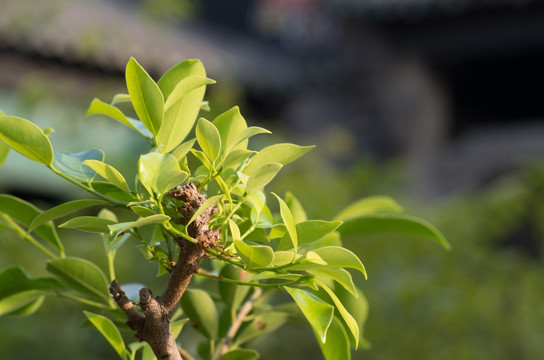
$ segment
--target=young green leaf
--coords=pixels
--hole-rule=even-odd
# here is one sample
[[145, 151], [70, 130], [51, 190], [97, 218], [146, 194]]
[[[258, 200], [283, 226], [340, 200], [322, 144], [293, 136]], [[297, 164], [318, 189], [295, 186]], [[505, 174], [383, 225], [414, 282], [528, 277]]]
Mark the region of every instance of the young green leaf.
[[236, 149], [229, 153], [226, 157], [223, 163], [223, 169], [227, 169], [232, 168], [236, 170], [249, 156], [256, 153], [255, 151], [240, 149]]
[[[363, 336], [363, 328], [368, 317], [369, 305], [367, 300], [363, 293], [360, 289], [357, 289], [357, 295], [355, 296], [343, 288], [336, 287], [334, 292], [344, 306], [357, 322], [359, 330], [359, 346], [362, 348], [369, 348], [370, 344], [367, 339]], [[353, 345], [357, 342], [350, 335], [350, 340]]]
[[[332, 222], [320, 220], [310, 220], [302, 222], [296, 224], [296, 230], [299, 246], [307, 244], [320, 239], [337, 229], [342, 223], [341, 221], [336, 221]], [[293, 243], [288, 232], [281, 240], [278, 246], [279, 251], [293, 248]]]
[[249, 177], [246, 188], [246, 192], [249, 194], [262, 189], [269, 183], [270, 183], [281, 169], [283, 164], [275, 163], [268, 163], [260, 167], [254, 174]]
[[24, 156], [29, 158], [34, 161], [47, 165], [51, 165], [53, 161], [53, 149], [48, 137], [38, 126], [27, 120], [18, 117], [10, 116], [0, 116], [0, 139], [7, 145]]
[[345, 221], [360, 217], [377, 213], [387, 212], [392, 213], [402, 213], [402, 207], [391, 198], [383, 196], [374, 196], [362, 199], [350, 205], [340, 212], [335, 218], [335, 220], [340, 220]]
[[146, 217], [157, 214], [151, 208], [143, 206], [131, 206], [130, 209], [136, 214], [141, 217]]
[[101, 176], [125, 192], [130, 193], [130, 190], [126, 181], [122, 174], [116, 169], [112, 166], [101, 161], [97, 160], [86, 160], [82, 163], [95, 171]]
[[[205, 77], [192, 75], [180, 81], [166, 100], [164, 120], [158, 135], [159, 143], [163, 147], [162, 152], [169, 152], [182, 142], [187, 134], [186, 130], [188, 125], [192, 126], [200, 108], [201, 103], [198, 102], [198, 97], [193, 97], [193, 93], [199, 95], [204, 93], [199, 88], [205, 89], [205, 85], [214, 83], [216, 82]], [[184, 101], [188, 98], [192, 101]]]
[[85, 199], [83, 200], [78, 200], [72, 201], [59, 205], [48, 210], [36, 216], [29, 226], [28, 231], [29, 233], [38, 227], [48, 222], [67, 215], [76, 211], [89, 207], [99, 205], [105, 205], [109, 204], [106, 201], [97, 199]]
[[187, 178], [188, 174], [180, 169], [180, 166], [176, 158], [172, 154], [149, 153], [141, 156], [138, 165], [138, 171], [139, 179], [142, 184], [150, 194], [163, 193], [182, 183]]
[[[200, 86], [186, 93], [177, 101], [165, 109], [164, 120], [165, 128], [160, 131], [159, 137], [164, 148], [162, 151], [167, 152], [174, 148], [183, 141], [190, 132], [197, 118], [204, 97], [206, 86]], [[167, 71], [158, 81], [158, 85], [166, 100], [170, 104], [169, 98], [176, 92], [176, 89], [179, 85], [178, 93], [185, 87], [183, 80], [191, 76], [195, 76], [206, 79], [206, 72], [202, 63], [198, 60], [188, 60], [177, 64]]]
[[379, 214], [375, 215], [368, 215], [350, 220], [345, 222], [339, 229], [342, 234], [348, 236], [401, 236], [406, 237], [411, 236], [429, 239], [437, 242], [447, 249], [451, 249], [451, 246], [439, 230], [429, 223], [421, 219], [407, 215], [393, 214]]
[[238, 254], [248, 269], [252, 269], [257, 268], [264, 267], [272, 263], [274, 257], [274, 253], [271, 247], [262, 245], [250, 245], [238, 240], [234, 240], [234, 245], [236, 249]]
[[334, 312], [334, 307], [331, 305], [325, 302], [316, 296], [304, 290], [290, 287], [285, 287], [285, 289], [293, 298], [302, 312], [309, 322], [321, 343], [325, 343], [327, 336], [327, 331], [332, 321]]
[[200, 118], [197, 124], [196, 131], [196, 137], [199, 144], [203, 151], [209, 159], [213, 162], [217, 159], [220, 153], [221, 149], [221, 138], [218, 129], [209, 121], [203, 118]]
[[170, 217], [166, 215], [162, 214], [155, 214], [150, 216], [138, 219], [138, 220], [130, 222], [117, 223], [108, 225], [109, 231], [111, 235], [110, 241], [114, 240], [122, 233], [133, 228], [137, 228], [142, 227], [148, 225], [164, 223], [170, 219]]
[[135, 110], [139, 118], [145, 126], [152, 134], [157, 135], [161, 126], [163, 119], [164, 98], [158, 86], [149, 75], [134, 58], [131, 58], [127, 64], [126, 71], [126, 81], [129, 94], [131, 98]]
[[321, 279], [332, 279], [342, 286], [354, 296], [357, 297], [357, 289], [354, 284], [351, 274], [347, 270], [343, 269], [333, 269], [315, 268], [307, 270], [307, 272]]
[[126, 103], [131, 102], [131, 99], [129, 94], [117, 94], [112, 98], [111, 105], [115, 105], [121, 103]]
[[307, 216], [305, 211], [302, 205], [298, 199], [290, 192], [287, 192], [285, 196], [285, 201], [289, 208], [293, 216], [295, 223], [299, 223], [307, 220]]
[[46, 267], [48, 271], [59, 278], [63, 282], [71, 288], [79, 292], [93, 297], [97, 297], [109, 304], [110, 296], [108, 289], [109, 285], [104, 274], [97, 265], [81, 258], [68, 258], [56, 259], [48, 261]]
[[180, 303], [184, 313], [190, 318], [191, 322], [196, 325], [196, 329], [209, 339], [215, 339], [218, 334], [218, 316], [215, 304], [208, 293], [199, 289], [187, 289], [181, 298]]
[[303, 155], [315, 146], [302, 146], [286, 143], [281, 143], [279, 144], [271, 145], [261, 150], [254, 156], [250, 160], [247, 166], [243, 169], [243, 173], [250, 176], [256, 173], [259, 168], [265, 164], [270, 163], [278, 163], [285, 165], [290, 163]]
[[[85, 116], [96, 115], [105, 115], [117, 121], [147, 137], [153, 136], [147, 132], [143, 132], [141, 128], [135, 124], [135, 121], [130, 119], [125, 115], [116, 107], [112, 105], [122, 101], [115, 101], [120, 99], [117, 94], [113, 100], [111, 105], [104, 102], [96, 98], [92, 101], [90, 106]], [[130, 101], [130, 98], [127, 94], [128, 100], [125, 101]]]
[[235, 139], [238, 134], [246, 129], [247, 129], [247, 123], [240, 113], [240, 109], [236, 106], [232, 108], [216, 117], [213, 123], [219, 131], [221, 137], [221, 141], [223, 145], [223, 158], [233, 150], [238, 149], [245, 150], [247, 147], [247, 141], [242, 142], [236, 147]]
[[187, 141], [183, 143], [178, 146], [172, 151], [172, 155], [174, 155], [178, 161], [179, 162], [181, 162], [185, 157], [189, 151], [193, 148], [195, 141], [196, 143], [196, 138]]
[[[327, 334], [327, 338], [325, 342], [318, 341], [325, 359], [326, 360], [351, 360], [350, 344], [348, 335], [340, 320], [334, 317], [328, 330]], [[320, 339], [318, 334], [316, 332], [316, 338]]]
[[101, 315], [95, 314], [88, 311], [84, 311], [85, 315], [89, 320], [111, 345], [122, 359], [129, 359], [129, 355], [119, 330], [111, 320]]
[[331, 289], [323, 283], [315, 279], [316, 284], [320, 287], [326, 291], [329, 296], [333, 301], [336, 307], [354, 338], [355, 340], [355, 348], [359, 347], [358, 346], [359, 336], [359, 329], [358, 325], [356, 321], [353, 317], [346, 309], [342, 303]]
[[109, 231], [108, 225], [116, 224], [116, 221], [99, 217], [89, 216], [82, 216], [80, 217], [73, 218], [58, 226], [60, 228], [67, 228], [74, 229], [82, 231], [89, 232], [108, 233]]
[[[0, 195], [0, 213], [4, 213], [16, 220], [26, 227], [29, 227], [34, 219], [43, 212], [33, 205], [21, 199], [10, 195]], [[56, 249], [60, 254], [64, 255], [64, 249], [55, 229], [49, 222], [36, 228], [35, 233], [46, 241]]]
[[358, 270], [367, 278], [367, 274], [365, 269], [362, 263], [358, 257], [354, 253], [349, 250], [342, 247], [336, 246], [327, 246], [329, 247], [324, 247], [313, 250], [316, 253], [326, 262], [328, 267], [333, 268], [352, 268]]
[[55, 168], [64, 174], [81, 182], [91, 182], [96, 174], [94, 170], [82, 164], [85, 160], [92, 160], [103, 161], [105, 156], [102, 150], [93, 148], [77, 153], [62, 153], [58, 156], [55, 157]]
[[278, 195], [274, 194], [279, 202], [280, 208], [280, 213], [287, 230], [288, 235], [289, 234], [295, 254], [297, 250], [298, 246], [298, 240], [297, 231], [294, 219], [289, 208], [283, 199], [281, 199]]

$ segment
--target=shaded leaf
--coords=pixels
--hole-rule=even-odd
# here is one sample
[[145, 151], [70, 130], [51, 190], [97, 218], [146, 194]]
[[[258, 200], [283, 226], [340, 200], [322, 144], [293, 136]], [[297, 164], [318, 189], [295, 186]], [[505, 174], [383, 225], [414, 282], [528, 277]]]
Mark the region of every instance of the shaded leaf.
[[290, 192], [287, 192], [285, 196], [285, 201], [289, 208], [293, 216], [295, 223], [299, 223], [307, 220], [307, 216], [305, 211], [302, 205], [298, 199]]
[[[343, 223], [340, 221], [336, 221], [332, 222], [320, 220], [310, 220], [298, 223], [295, 225], [299, 246], [313, 242], [320, 239], [334, 231]], [[293, 243], [288, 232], [281, 240], [278, 249], [283, 250], [293, 248]]]
[[221, 356], [220, 360], [256, 360], [260, 357], [259, 353], [254, 350], [246, 349], [236, 349], [228, 352]]
[[[340, 320], [334, 317], [328, 330], [326, 342], [318, 341], [325, 359], [326, 360], [351, 360], [350, 345], [348, 335], [343, 325]], [[316, 336], [319, 341], [319, 336], [316, 332]]]
[[0, 315], [22, 316], [26, 316], [30, 315], [34, 313], [40, 308], [43, 303], [45, 296], [41, 295], [38, 291], [31, 290], [31, 291], [22, 292], [0, 300]]
[[109, 204], [104, 200], [92, 199], [85, 199], [83, 200], [77, 200], [68, 202], [54, 207], [40, 214], [34, 218], [29, 227], [28, 232], [32, 232], [37, 227], [48, 222], [67, 215], [76, 211], [89, 207], [99, 205], [105, 205]]
[[96, 174], [94, 170], [82, 164], [85, 160], [94, 160], [103, 161], [105, 156], [102, 150], [93, 148], [77, 153], [62, 153], [56, 157], [54, 166], [58, 170], [62, 172], [62, 173], [82, 182], [90, 182]]
[[108, 233], [109, 231], [108, 225], [116, 224], [116, 221], [99, 217], [91, 216], [81, 216], [69, 220], [58, 226], [60, 228], [68, 228], [83, 231], [89, 232]]
[[283, 312], [271, 311], [270, 312], [262, 313], [255, 315], [248, 325], [242, 328], [236, 336], [234, 342], [236, 345], [240, 345], [264, 335], [269, 334], [276, 330], [285, 323], [288, 321], [288, 314]]
[[92, 188], [98, 192], [106, 196], [111, 199], [116, 200], [123, 203], [123, 202], [128, 203], [133, 202], [137, 200], [133, 195], [122, 190], [118, 187], [110, 182], [98, 181], [93, 181], [91, 184]]
[[293, 217], [290, 210], [285, 201], [275, 194], [274, 194], [279, 202], [280, 208], [280, 213], [292, 243], [293, 248], [296, 253], [298, 246], [298, 238], [297, 234], [296, 225]]
[[216, 195], [209, 198], [204, 201], [200, 207], [193, 215], [189, 221], [188, 220], [187, 226], [189, 225], [208, 208], [211, 206], [213, 206], [218, 202], [226, 196], [222, 194], [219, 195]]
[[[229, 308], [233, 316], [235, 313], [242, 304], [250, 289], [250, 286], [242, 286], [220, 281], [218, 283], [218, 288], [220, 296]], [[243, 281], [244, 277], [248, 276], [249, 274], [238, 267], [228, 264], [227, 264], [221, 269], [220, 276], [225, 278]]]
[[102, 299], [108, 304], [110, 300], [110, 295], [108, 289], [109, 285], [104, 274], [97, 265], [81, 258], [70, 257], [68, 258], [56, 259], [48, 261], [46, 267], [48, 271], [56, 276], [71, 288], [81, 293]]
[[363, 236], [392, 236], [417, 237], [429, 239], [437, 242], [447, 249], [451, 249], [451, 246], [442, 234], [431, 224], [421, 219], [407, 215], [393, 214], [380, 214], [378, 215], [369, 215], [353, 219], [345, 222], [338, 230], [344, 235]]
[[52, 146], [46, 134], [38, 126], [27, 120], [18, 117], [10, 116], [0, 116], [0, 139], [7, 145], [24, 156], [29, 158], [34, 161], [47, 165], [51, 165], [53, 161], [53, 151]]
[[155, 214], [150, 216], [138, 219], [138, 220], [130, 222], [125, 222], [112, 224], [108, 226], [111, 236], [110, 240], [113, 240], [122, 233], [133, 228], [137, 228], [142, 227], [148, 225], [164, 223], [170, 219], [170, 217], [166, 215], [162, 214]]
[[190, 318], [191, 322], [196, 329], [209, 339], [216, 339], [218, 332], [218, 316], [215, 304], [209, 294], [205, 291], [198, 289], [187, 289], [181, 298], [180, 303], [184, 313]]
[[2, 142], [0, 142], [0, 167], [3, 165], [9, 154], [10, 148], [9, 146]]
[[315, 146], [302, 146], [286, 143], [282, 143], [278, 144], [272, 145], [261, 150], [254, 156], [250, 160], [248, 164], [243, 171], [244, 174], [251, 176], [263, 165], [269, 163], [278, 163], [285, 165], [295, 160], [313, 148]]
[[18, 293], [34, 290], [50, 290], [62, 287], [57, 280], [51, 277], [31, 278], [20, 266], [12, 266], [5, 269], [0, 272], [0, 300]]

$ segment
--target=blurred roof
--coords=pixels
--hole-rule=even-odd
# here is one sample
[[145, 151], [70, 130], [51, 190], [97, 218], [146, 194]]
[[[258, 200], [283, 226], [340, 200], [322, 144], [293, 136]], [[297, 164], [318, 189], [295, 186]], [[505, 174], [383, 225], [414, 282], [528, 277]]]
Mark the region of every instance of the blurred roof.
[[276, 50], [245, 38], [190, 22], [180, 25], [156, 22], [145, 16], [129, 3], [101, 0], [88, 1], [82, 0], [0, 0], [0, 49], [8, 49], [27, 54], [77, 65], [96, 67], [109, 72], [123, 72], [129, 57], [133, 56], [150, 72], [159, 74], [180, 61], [191, 58], [197, 58], [203, 61], [210, 77], [218, 79], [233, 78], [252, 88], [279, 89], [294, 84], [297, 80], [295, 68], [288, 58]]
[[544, 0], [324, 0], [331, 6], [342, 12], [347, 12], [352, 15], [361, 16], [367, 20], [376, 21], [417, 21], [429, 17], [438, 15], [455, 16], [461, 15], [466, 12], [479, 9], [488, 10], [504, 7], [517, 7], [524, 6], [530, 3], [541, 2]]

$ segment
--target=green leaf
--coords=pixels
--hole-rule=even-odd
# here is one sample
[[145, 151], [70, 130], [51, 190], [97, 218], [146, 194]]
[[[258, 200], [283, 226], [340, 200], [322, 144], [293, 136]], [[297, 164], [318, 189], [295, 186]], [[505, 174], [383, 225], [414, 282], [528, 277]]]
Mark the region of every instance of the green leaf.
[[228, 352], [221, 356], [220, 360], [256, 360], [260, 357], [259, 353], [254, 350], [246, 349], [236, 349]]
[[187, 225], [188, 226], [204, 211], [209, 207], [214, 205], [225, 197], [224, 193], [219, 195], [216, 195], [211, 197], [204, 201], [198, 210], [196, 211], [188, 222]]
[[93, 181], [90, 186], [96, 191], [106, 196], [111, 199], [116, 200], [123, 203], [123, 202], [128, 203], [133, 202], [137, 200], [133, 195], [122, 190], [118, 187], [110, 182], [98, 181]]
[[72, 201], [59, 205], [48, 210], [42, 213], [35, 217], [28, 228], [28, 232], [31, 232], [38, 227], [48, 222], [67, 215], [76, 211], [89, 207], [99, 205], [105, 205], [109, 204], [105, 201], [96, 199], [86, 199], [82, 200], [78, 200]]
[[250, 176], [246, 188], [246, 193], [250, 194], [263, 188], [274, 179], [274, 178], [281, 169], [282, 165], [278, 163], [268, 163], [259, 168], [254, 174]]
[[352, 268], [358, 270], [367, 278], [367, 274], [365, 269], [362, 263], [358, 257], [354, 253], [349, 250], [342, 247], [336, 246], [328, 246], [312, 250], [317, 254], [326, 262], [329, 268]]
[[114, 240], [122, 233], [130, 229], [142, 227], [148, 225], [164, 223], [170, 219], [170, 217], [166, 215], [162, 214], [155, 214], [150, 216], [138, 219], [138, 220], [130, 222], [117, 223], [109, 225], [108, 226], [111, 236], [110, 241]]
[[53, 161], [53, 151], [52, 146], [47, 136], [38, 126], [27, 120], [18, 117], [10, 116], [0, 116], [0, 139], [7, 145], [24, 156], [29, 158], [34, 161], [47, 165], [51, 165]]
[[290, 192], [287, 192], [285, 197], [285, 201], [289, 208], [293, 216], [295, 223], [299, 223], [307, 220], [307, 216], [305, 211], [302, 205], [298, 199]]
[[228, 154], [225, 159], [223, 163], [223, 169], [226, 169], [231, 168], [236, 169], [251, 155], [256, 153], [255, 151], [240, 149], [236, 149]]
[[[11, 195], [0, 195], [0, 212], [8, 215], [28, 228], [34, 219], [43, 212], [32, 204]], [[64, 254], [64, 249], [55, 229], [52, 224], [48, 223], [40, 226], [35, 229], [35, 233], [46, 241], [56, 249], [60, 254]]]
[[289, 235], [296, 255], [296, 253], [298, 246], [298, 240], [297, 231], [294, 219], [289, 208], [283, 199], [281, 199], [278, 195], [274, 194], [278, 200], [280, 207], [280, 213]]
[[24, 316], [29, 315], [36, 311], [41, 305], [43, 303], [44, 297], [40, 291], [32, 290], [22, 291], [10, 296], [5, 297], [0, 300], [0, 316], [5, 315], [13, 315]]
[[67, 228], [74, 229], [82, 231], [89, 232], [108, 233], [109, 231], [108, 225], [116, 224], [116, 221], [99, 217], [89, 216], [82, 216], [80, 217], [73, 218], [58, 226], [60, 228]]
[[[114, 98], [111, 105], [101, 101], [101, 100], [94, 98], [86, 114], [86, 116], [101, 114], [99, 115], [105, 115], [117, 121], [147, 137], [152, 137], [152, 134], [147, 131], [141, 128], [145, 128], [141, 122], [131, 119], [124, 115], [117, 107], [113, 106], [115, 103], [124, 102], [129, 102], [130, 100], [129, 95], [121, 94], [117, 94]], [[126, 97], [129, 99], [120, 98], [121, 95]], [[138, 126], [141, 124], [143, 126]]]
[[125, 345], [119, 330], [114, 324], [111, 320], [103, 316], [86, 311], [83, 311], [85, 315], [89, 320], [98, 330], [110, 344], [115, 350], [122, 359], [128, 359], [128, 353], [125, 347]]
[[[357, 289], [357, 295], [355, 296], [342, 288], [337, 287], [334, 292], [350, 314], [354, 317], [358, 325], [360, 335], [359, 339], [359, 343], [360, 347], [365, 348], [370, 348], [370, 343], [363, 337], [363, 328], [368, 316], [369, 305], [367, 300], [363, 293], [360, 289]], [[355, 345], [355, 339], [351, 338], [351, 342]]]
[[46, 267], [48, 271], [56, 276], [71, 288], [79, 292], [93, 297], [97, 297], [109, 304], [110, 296], [108, 289], [109, 285], [104, 274], [97, 265], [81, 258], [68, 257], [66, 258], [56, 259], [48, 261]]
[[215, 339], [218, 334], [218, 316], [215, 304], [210, 296], [206, 291], [198, 289], [187, 289], [181, 298], [180, 303], [184, 313], [188, 316], [193, 324], [195, 324], [197, 330], [209, 339]]
[[340, 220], [345, 221], [360, 217], [362, 216], [385, 212], [398, 213], [402, 213], [402, 207], [391, 198], [383, 196], [374, 196], [362, 199], [350, 205], [340, 212], [335, 218], [335, 220]]
[[[175, 102], [165, 110], [164, 118], [165, 128], [160, 131], [159, 138], [163, 138], [167, 132], [170, 139], [164, 143], [162, 152], [167, 152], [174, 148], [183, 141], [190, 132], [197, 118], [204, 97], [206, 86], [200, 86], [182, 96], [179, 101]], [[182, 81], [191, 76], [197, 76], [202, 78], [206, 78], [206, 72], [202, 63], [198, 60], [188, 60], [177, 64], [168, 70], [158, 81], [158, 85], [164, 96], [167, 102], [176, 89], [179, 85], [178, 93], [187, 85]]]
[[239, 108], [236, 106], [232, 108], [216, 117], [213, 123], [219, 131], [223, 148], [223, 159], [234, 149], [247, 149], [247, 141], [244, 141], [236, 146], [235, 139], [238, 134], [246, 129], [247, 129], [247, 123], [240, 113]]
[[359, 329], [358, 325], [356, 321], [353, 317], [346, 309], [342, 303], [331, 289], [323, 283], [317, 280], [315, 282], [323, 289], [326, 291], [329, 296], [333, 301], [336, 307], [354, 338], [355, 340], [355, 348], [359, 347], [358, 346], [359, 338]]
[[233, 344], [239, 345], [243, 344], [262, 336], [271, 333], [288, 321], [288, 314], [283, 312], [271, 311], [265, 313], [261, 313], [255, 316], [250, 323], [246, 327], [242, 328], [236, 336]]
[[0, 167], [3, 165], [9, 154], [10, 148], [9, 146], [2, 142], [0, 142]]
[[[340, 320], [334, 317], [327, 334], [327, 338], [325, 342], [318, 341], [325, 359], [326, 360], [351, 360], [350, 345], [348, 335]], [[320, 339], [316, 332], [316, 338]]]
[[95, 171], [101, 176], [125, 192], [130, 193], [130, 190], [126, 181], [122, 174], [116, 169], [112, 166], [105, 163], [101, 161], [95, 160], [87, 160], [82, 163]]
[[0, 300], [22, 292], [34, 290], [51, 290], [59, 288], [61, 286], [56, 279], [50, 277], [32, 278], [19, 266], [12, 266], [5, 269], [0, 272]]
[[200, 109], [206, 85], [215, 83], [215, 81], [201, 76], [191, 75], [180, 81], [166, 100], [164, 120], [158, 135], [159, 142], [162, 146], [161, 152], [169, 152], [182, 142], [187, 135], [188, 126], [192, 126]]
[[[218, 281], [218, 287], [220, 296], [227, 305], [234, 316], [235, 313], [242, 304], [250, 289], [250, 287], [237, 285], [221, 281]], [[220, 275], [224, 278], [242, 281], [246, 276], [247, 278], [249, 274], [238, 267], [228, 264], [226, 264], [221, 270]]]
[[113, 98], [111, 102], [111, 105], [115, 105], [119, 103], [124, 103], [131, 102], [131, 99], [129, 94], [116, 94]]
[[304, 290], [295, 288], [285, 287], [285, 289], [293, 298], [312, 327], [321, 343], [325, 343], [327, 336], [327, 331], [333, 319], [334, 310], [333, 306], [325, 302], [316, 296]]
[[234, 240], [234, 245], [236, 249], [238, 254], [248, 269], [264, 267], [272, 263], [274, 257], [274, 253], [272, 248], [268, 246], [260, 245], [250, 245], [238, 240]]
[[157, 214], [154, 211], [148, 207], [142, 206], [131, 206], [130, 208], [133, 212], [139, 216], [144, 217], [146, 217]]
[[[307, 244], [320, 239], [337, 229], [342, 223], [342, 221], [336, 221], [332, 222], [320, 220], [311, 220], [297, 223], [295, 227], [299, 246]], [[293, 248], [293, 243], [288, 232], [281, 240], [278, 246], [279, 251]]]
[[357, 289], [354, 284], [351, 274], [347, 270], [343, 269], [330, 269], [316, 268], [314, 269], [306, 270], [310, 273], [322, 279], [331, 279], [335, 281], [342, 286], [354, 296], [357, 297]]
[[248, 164], [242, 172], [247, 175], [251, 176], [257, 172], [259, 168], [268, 163], [279, 163], [283, 165], [289, 164], [313, 148], [315, 146], [302, 146], [286, 143], [281, 143], [279, 144], [271, 145], [261, 150], [254, 156], [250, 160]]
[[94, 160], [103, 161], [105, 156], [102, 150], [93, 148], [77, 153], [61, 153], [55, 160], [55, 168], [64, 174], [82, 182], [90, 182], [96, 174], [94, 170], [82, 164], [85, 160]]
[[163, 193], [179, 185], [187, 178], [188, 174], [180, 169], [180, 166], [176, 158], [172, 154], [149, 153], [140, 156], [138, 167], [138, 171], [139, 179], [142, 184], [150, 194]]
[[129, 94], [132, 100], [133, 106], [140, 120], [152, 134], [157, 135], [161, 126], [163, 119], [163, 113], [164, 101], [163, 96], [158, 86], [149, 75], [134, 58], [131, 58], [127, 64], [126, 71], [126, 81]]
[[197, 124], [196, 131], [196, 137], [199, 144], [203, 151], [209, 159], [213, 162], [217, 159], [220, 154], [221, 150], [221, 138], [218, 130], [213, 123], [203, 118], [200, 118]]
[[393, 214], [381, 214], [377, 215], [369, 215], [353, 219], [345, 222], [339, 229], [342, 234], [348, 236], [393, 236], [416, 237], [428, 239], [435, 241], [442, 245], [446, 249], [450, 250], [451, 246], [442, 234], [431, 224], [421, 219], [407, 215]]
[[193, 147], [195, 142], [196, 142], [196, 138], [192, 138], [194, 139], [189, 140], [178, 146], [172, 151], [172, 155], [176, 157], [179, 163], [180, 162], [185, 158], [187, 154]]

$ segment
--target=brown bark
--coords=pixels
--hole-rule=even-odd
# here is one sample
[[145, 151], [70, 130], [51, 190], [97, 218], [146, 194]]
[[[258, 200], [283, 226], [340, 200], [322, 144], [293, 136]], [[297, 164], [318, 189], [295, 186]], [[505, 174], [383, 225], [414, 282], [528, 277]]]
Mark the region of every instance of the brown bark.
[[[141, 289], [139, 294], [141, 313], [126, 295], [115, 279], [110, 286], [110, 292], [114, 300], [127, 316], [128, 320], [127, 325], [134, 330], [139, 341], [144, 341], [148, 342], [158, 360], [182, 360], [181, 356], [170, 328], [170, 318], [187, 287], [193, 275], [199, 268], [199, 262], [205, 255], [205, 249], [213, 247], [220, 238], [220, 233], [216, 230], [210, 230], [208, 226], [211, 218], [215, 212], [214, 206], [210, 206], [198, 216], [193, 223], [189, 225], [188, 234], [199, 242], [192, 243], [184, 239], [176, 239], [180, 249], [178, 260], [171, 273], [166, 289], [160, 297], [154, 297], [150, 290], [146, 288]], [[186, 203], [178, 209], [181, 215], [181, 222], [186, 224], [206, 199], [205, 195], [200, 194], [194, 184], [188, 183], [169, 192], [168, 195], [182, 200]]]

